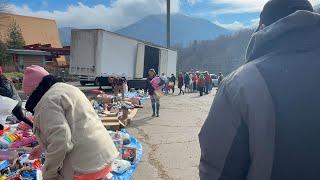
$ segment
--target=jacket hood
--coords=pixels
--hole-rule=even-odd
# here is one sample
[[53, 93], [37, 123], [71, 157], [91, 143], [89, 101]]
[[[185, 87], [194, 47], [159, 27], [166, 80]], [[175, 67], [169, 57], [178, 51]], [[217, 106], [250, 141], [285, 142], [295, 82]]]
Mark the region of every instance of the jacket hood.
[[253, 34], [250, 41], [247, 49], [246, 58], [247, 63], [272, 52], [286, 52], [302, 50], [304, 51], [314, 49], [319, 47], [320, 37], [320, 14], [315, 13], [307, 11], [298, 11], [284, 18], [269, 26], [264, 29]]

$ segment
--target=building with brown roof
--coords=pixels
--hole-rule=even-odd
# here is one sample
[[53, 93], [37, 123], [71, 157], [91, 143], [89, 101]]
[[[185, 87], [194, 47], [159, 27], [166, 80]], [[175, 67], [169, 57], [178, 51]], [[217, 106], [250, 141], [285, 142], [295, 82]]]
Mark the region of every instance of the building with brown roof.
[[[58, 29], [55, 20], [46, 19], [34, 17], [17, 15], [13, 14], [4, 13], [0, 13], [0, 30], [1, 38], [4, 42], [7, 39], [8, 29], [13, 22], [16, 22], [20, 28], [25, 41], [26, 45], [39, 44], [50, 44], [54, 48], [63, 48], [60, 41]], [[62, 66], [66, 65], [66, 60], [64, 56], [60, 56], [62, 57], [56, 58], [57, 65]]]

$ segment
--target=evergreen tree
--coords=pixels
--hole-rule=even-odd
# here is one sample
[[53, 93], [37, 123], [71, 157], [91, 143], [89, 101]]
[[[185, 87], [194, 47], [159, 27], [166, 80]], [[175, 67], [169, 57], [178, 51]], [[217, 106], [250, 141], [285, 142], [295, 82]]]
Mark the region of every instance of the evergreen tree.
[[22, 34], [21, 30], [17, 23], [14, 20], [8, 29], [8, 35], [6, 44], [8, 49], [23, 49], [23, 48], [25, 45], [25, 41]]

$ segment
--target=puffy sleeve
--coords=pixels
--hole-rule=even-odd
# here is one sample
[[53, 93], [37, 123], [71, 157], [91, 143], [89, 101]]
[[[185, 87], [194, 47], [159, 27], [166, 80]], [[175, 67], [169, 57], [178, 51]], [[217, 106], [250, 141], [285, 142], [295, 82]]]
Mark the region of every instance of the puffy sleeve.
[[72, 137], [70, 128], [65, 116], [64, 111], [60, 102], [52, 101], [48, 101], [46, 108], [43, 108], [39, 114], [40, 126], [40, 130], [45, 142], [45, 152], [46, 160], [44, 166], [43, 172], [44, 179], [51, 178], [56, 178], [58, 175], [58, 171], [62, 168], [64, 159], [65, 159], [67, 153], [68, 153], [73, 149], [73, 145], [71, 137]]

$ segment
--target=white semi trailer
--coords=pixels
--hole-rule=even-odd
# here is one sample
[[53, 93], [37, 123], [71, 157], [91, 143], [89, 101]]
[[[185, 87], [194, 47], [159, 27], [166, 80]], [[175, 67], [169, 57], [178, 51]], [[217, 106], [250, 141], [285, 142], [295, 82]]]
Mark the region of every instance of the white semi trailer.
[[130, 38], [111, 32], [99, 29], [77, 29], [72, 31], [71, 53], [70, 60], [70, 74], [77, 75], [80, 77], [80, 82], [83, 86], [89, 83], [94, 83], [97, 85], [108, 85], [108, 77], [127, 77], [129, 88], [143, 88], [145, 85], [145, 79], [147, 76], [148, 70], [152, 68], [156, 70], [159, 74], [164, 73], [167, 75], [176, 74], [177, 58], [177, 51], [158, 46], [142, 41]]

